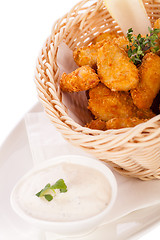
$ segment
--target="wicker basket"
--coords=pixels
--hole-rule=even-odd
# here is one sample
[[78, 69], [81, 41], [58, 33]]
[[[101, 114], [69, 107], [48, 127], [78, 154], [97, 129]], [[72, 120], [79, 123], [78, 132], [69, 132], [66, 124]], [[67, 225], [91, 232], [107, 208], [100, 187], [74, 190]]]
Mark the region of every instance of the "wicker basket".
[[[127, 128], [116, 130], [110, 130], [104, 131], [96, 130], [92, 130], [82, 126], [76, 122], [70, 117], [66, 108], [62, 101], [62, 94], [59, 88], [59, 69], [57, 65], [57, 53], [59, 44], [63, 41], [73, 50], [77, 47], [88, 45], [91, 40], [97, 35], [106, 30], [120, 32], [121, 30], [117, 24], [113, 19], [105, 7], [102, 0], [84, 0], [72, 8], [72, 10], [54, 24], [51, 36], [46, 41], [40, 53], [37, 63], [35, 80], [39, 98], [43, 105], [46, 112], [50, 119], [63, 136], [67, 140], [72, 144], [81, 148], [99, 159], [108, 163], [117, 171], [121, 174], [126, 176], [135, 177], [143, 180], [156, 179], [160, 179], [160, 115], [153, 118], [148, 121], [133, 128]], [[156, 3], [152, 0], [144, 0], [144, 4], [148, 15], [152, 24], [156, 19], [160, 17], [160, 3]], [[81, 102], [80, 100], [78, 108], [82, 109]], [[72, 104], [76, 104], [76, 108], [78, 103], [73, 101]]]

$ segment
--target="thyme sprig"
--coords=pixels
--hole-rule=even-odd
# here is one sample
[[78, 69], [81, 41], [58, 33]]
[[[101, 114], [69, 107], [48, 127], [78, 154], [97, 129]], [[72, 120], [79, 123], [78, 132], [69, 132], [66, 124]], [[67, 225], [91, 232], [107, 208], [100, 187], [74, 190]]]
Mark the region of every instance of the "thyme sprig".
[[158, 51], [159, 50], [159, 46], [157, 45], [158, 35], [159, 31], [160, 33], [160, 29], [152, 29], [148, 27], [149, 33], [144, 37], [140, 34], [139, 34], [136, 36], [133, 35], [133, 30], [132, 28], [128, 29], [127, 33], [127, 37], [129, 41], [129, 45], [127, 45], [128, 53], [128, 55], [132, 62], [137, 66], [141, 64], [142, 59], [147, 51], [150, 50], [154, 53]]

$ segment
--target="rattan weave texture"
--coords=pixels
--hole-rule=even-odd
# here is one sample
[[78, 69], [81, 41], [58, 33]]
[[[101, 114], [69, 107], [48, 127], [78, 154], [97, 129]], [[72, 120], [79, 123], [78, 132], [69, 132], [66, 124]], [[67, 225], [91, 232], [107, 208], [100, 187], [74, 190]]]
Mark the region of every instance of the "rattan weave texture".
[[[66, 108], [62, 101], [62, 95], [59, 86], [59, 69], [57, 65], [57, 53], [59, 45], [63, 40], [72, 50], [78, 47], [88, 45], [93, 38], [100, 33], [106, 31], [111, 31], [122, 32], [118, 25], [113, 19], [105, 7], [102, 0], [83, 0], [71, 9], [71, 11], [61, 18], [57, 20], [53, 26], [51, 34], [46, 41], [38, 57], [36, 68], [35, 81], [39, 98], [43, 105], [46, 113], [52, 122], [61, 133], [67, 141], [74, 145], [79, 147], [93, 155], [97, 158], [108, 163], [113, 166], [113, 168], [121, 174], [126, 176], [135, 177], [143, 180], [156, 179], [160, 179], [160, 115], [153, 118], [148, 121], [133, 128], [128, 128], [116, 130], [101, 131], [97, 130], [92, 130], [82, 126], [77, 123], [69, 116]], [[144, 4], [149, 18], [152, 24], [156, 19], [160, 17], [160, 3], [156, 3], [152, 0], [144, 0]]]

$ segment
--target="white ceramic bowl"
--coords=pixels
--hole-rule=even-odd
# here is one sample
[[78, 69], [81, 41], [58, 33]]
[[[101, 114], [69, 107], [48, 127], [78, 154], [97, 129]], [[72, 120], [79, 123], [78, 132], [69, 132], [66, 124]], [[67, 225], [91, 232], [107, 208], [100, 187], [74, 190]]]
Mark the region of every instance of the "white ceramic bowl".
[[[67, 156], [62, 156], [51, 159], [44, 162], [38, 165], [31, 170], [24, 176], [20, 180], [16, 185], [13, 190], [11, 194], [11, 205], [13, 209], [20, 217], [39, 228], [45, 231], [49, 231], [59, 235], [68, 236], [73, 236], [82, 235], [91, 232], [104, 222], [105, 218], [109, 211], [112, 207], [115, 201], [117, 193], [117, 185], [115, 177], [111, 171], [106, 165], [99, 161], [94, 159], [83, 156], [75, 155], [65, 155]], [[25, 179], [29, 178], [31, 174], [33, 174], [40, 170], [54, 165], [58, 163], [62, 163], [63, 162], [72, 163], [93, 168], [101, 172], [106, 178], [111, 188], [111, 197], [109, 203], [103, 211], [96, 215], [92, 217], [83, 220], [63, 222], [59, 222], [47, 221], [32, 217], [25, 212], [20, 206], [17, 200], [17, 196], [16, 194], [19, 187]]]

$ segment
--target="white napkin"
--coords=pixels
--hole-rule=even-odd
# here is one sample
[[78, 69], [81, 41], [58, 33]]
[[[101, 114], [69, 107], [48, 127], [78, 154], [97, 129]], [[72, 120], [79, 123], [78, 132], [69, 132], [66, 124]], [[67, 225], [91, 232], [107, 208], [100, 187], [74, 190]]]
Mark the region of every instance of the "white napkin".
[[[73, 146], [65, 140], [63, 138], [61, 135], [43, 112], [37, 113], [28, 113], [25, 118], [27, 132], [30, 146], [33, 157], [34, 164], [38, 164], [38, 163], [57, 156], [71, 154], [77, 154], [86, 156], [90, 156], [82, 150]], [[105, 223], [108, 223], [120, 218], [136, 210], [148, 207], [160, 203], [160, 180], [143, 181], [136, 179], [124, 177], [112, 170], [116, 178], [118, 185], [118, 193], [116, 201], [112, 209], [108, 214], [105, 220]]]

